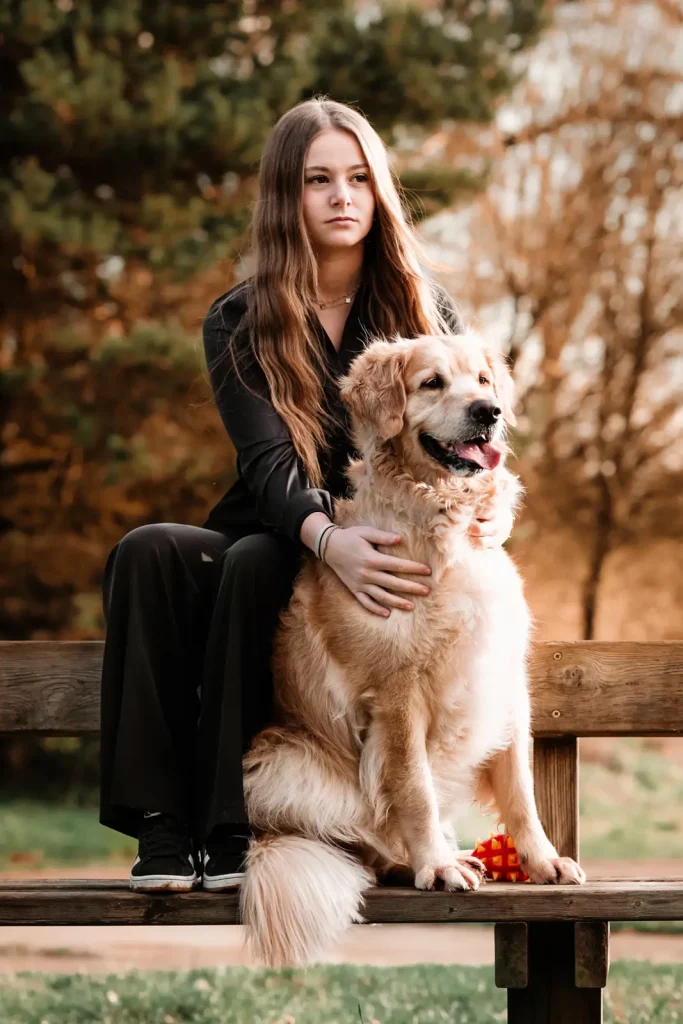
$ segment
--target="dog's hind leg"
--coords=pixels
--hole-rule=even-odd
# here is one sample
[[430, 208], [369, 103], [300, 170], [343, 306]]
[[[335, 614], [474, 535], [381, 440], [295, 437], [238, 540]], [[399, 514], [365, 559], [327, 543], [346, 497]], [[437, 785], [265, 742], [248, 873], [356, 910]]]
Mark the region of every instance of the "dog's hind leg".
[[357, 762], [335, 749], [327, 749], [309, 732], [286, 727], [275, 726], [261, 731], [243, 761], [245, 801], [250, 824], [256, 829], [272, 833], [292, 833], [340, 844], [366, 843], [371, 838], [368, 809], [359, 787]]
[[260, 733], [244, 760], [244, 781], [248, 818], [258, 837], [251, 841], [247, 856], [245, 878], [241, 888], [241, 910], [250, 945], [257, 959], [271, 966], [294, 966], [308, 964], [340, 937], [352, 923], [362, 921], [363, 891], [375, 882], [375, 874], [361, 853], [365, 845], [373, 846], [366, 805], [357, 782], [358, 768], [323, 748], [312, 734], [275, 726]]

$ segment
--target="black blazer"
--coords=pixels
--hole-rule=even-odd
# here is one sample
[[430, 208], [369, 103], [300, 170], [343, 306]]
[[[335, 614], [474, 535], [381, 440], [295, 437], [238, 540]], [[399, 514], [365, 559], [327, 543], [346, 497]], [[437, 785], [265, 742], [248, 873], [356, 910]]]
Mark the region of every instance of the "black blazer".
[[[251, 279], [247, 279], [214, 301], [203, 323], [204, 349], [215, 400], [223, 422], [237, 454], [238, 478], [211, 511], [203, 527], [221, 531], [221, 527], [242, 528], [246, 533], [272, 529], [303, 547], [299, 534], [302, 522], [310, 513], [320, 511], [333, 518], [333, 497], [348, 496], [350, 487], [343, 473], [350, 457], [358, 455], [351, 442], [348, 412], [335, 387], [326, 386], [327, 403], [339, 426], [329, 437], [330, 454], [319, 453], [325, 488], [313, 488], [295, 448], [287, 426], [271, 404], [265, 375], [253, 358], [240, 361], [240, 372], [260, 397], [256, 397], [244, 388], [234, 370], [231, 356], [225, 352], [229, 334], [236, 328], [247, 309], [247, 297]], [[368, 341], [363, 319], [366, 299], [362, 285], [356, 293], [347, 319], [338, 353], [317, 317], [315, 327], [330, 369], [337, 379], [346, 373], [355, 357], [366, 347]], [[432, 282], [438, 305], [455, 334], [463, 331], [462, 321], [453, 301], [439, 284]], [[239, 333], [247, 346], [248, 336], [244, 327]]]

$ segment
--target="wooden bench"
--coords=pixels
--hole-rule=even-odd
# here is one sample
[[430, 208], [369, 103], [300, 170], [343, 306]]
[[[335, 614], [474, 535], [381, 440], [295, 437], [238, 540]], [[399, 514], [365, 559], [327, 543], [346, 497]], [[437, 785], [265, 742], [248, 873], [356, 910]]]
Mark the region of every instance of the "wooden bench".
[[[608, 975], [609, 920], [683, 920], [683, 877], [672, 880], [590, 880], [583, 887], [488, 883], [476, 893], [419, 892], [408, 888], [378, 888], [367, 893], [366, 922], [495, 922], [495, 984], [508, 989], [508, 1021], [512, 1024], [596, 1024], [602, 1020], [602, 991]], [[561, 854], [579, 857], [578, 736], [672, 736], [683, 732], [683, 643], [578, 642], [537, 644], [531, 665], [536, 798], [544, 827]], [[99, 684], [103, 644], [99, 642], [0, 642], [0, 733], [80, 735], [99, 731]], [[147, 896], [130, 891], [125, 881], [7, 881], [0, 883], [0, 925], [115, 924], [239, 924], [237, 895], [204, 893]]]

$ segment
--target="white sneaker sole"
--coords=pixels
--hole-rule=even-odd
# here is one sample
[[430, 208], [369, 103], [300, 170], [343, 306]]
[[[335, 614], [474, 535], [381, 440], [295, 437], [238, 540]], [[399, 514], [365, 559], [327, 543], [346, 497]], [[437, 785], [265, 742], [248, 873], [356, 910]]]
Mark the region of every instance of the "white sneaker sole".
[[202, 887], [207, 890], [214, 891], [230, 890], [239, 887], [244, 879], [244, 872], [237, 872], [214, 877], [204, 877], [202, 881]]
[[163, 875], [135, 876], [131, 875], [129, 879], [131, 889], [135, 891], [152, 892], [174, 891], [179, 892], [190, 892], [197, 886], [200, 880], [197, 876], [171, 876]]

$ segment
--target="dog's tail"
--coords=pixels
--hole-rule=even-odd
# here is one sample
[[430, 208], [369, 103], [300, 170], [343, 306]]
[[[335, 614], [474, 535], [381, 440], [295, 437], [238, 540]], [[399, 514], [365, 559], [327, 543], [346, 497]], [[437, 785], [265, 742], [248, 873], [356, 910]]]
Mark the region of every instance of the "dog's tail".
[[303, 966], [310, 963], [339, 938], [352, 923], [361, 923], [362, 891], [375, 881], [374, 874], [350, 854], [319, 841], [293, 835], [271, 835], [252, 840], [246, 859], [246, 872], [241, 891], [241, 917], [247, 928], [247, 940], [257, 960], [269, 966]]

